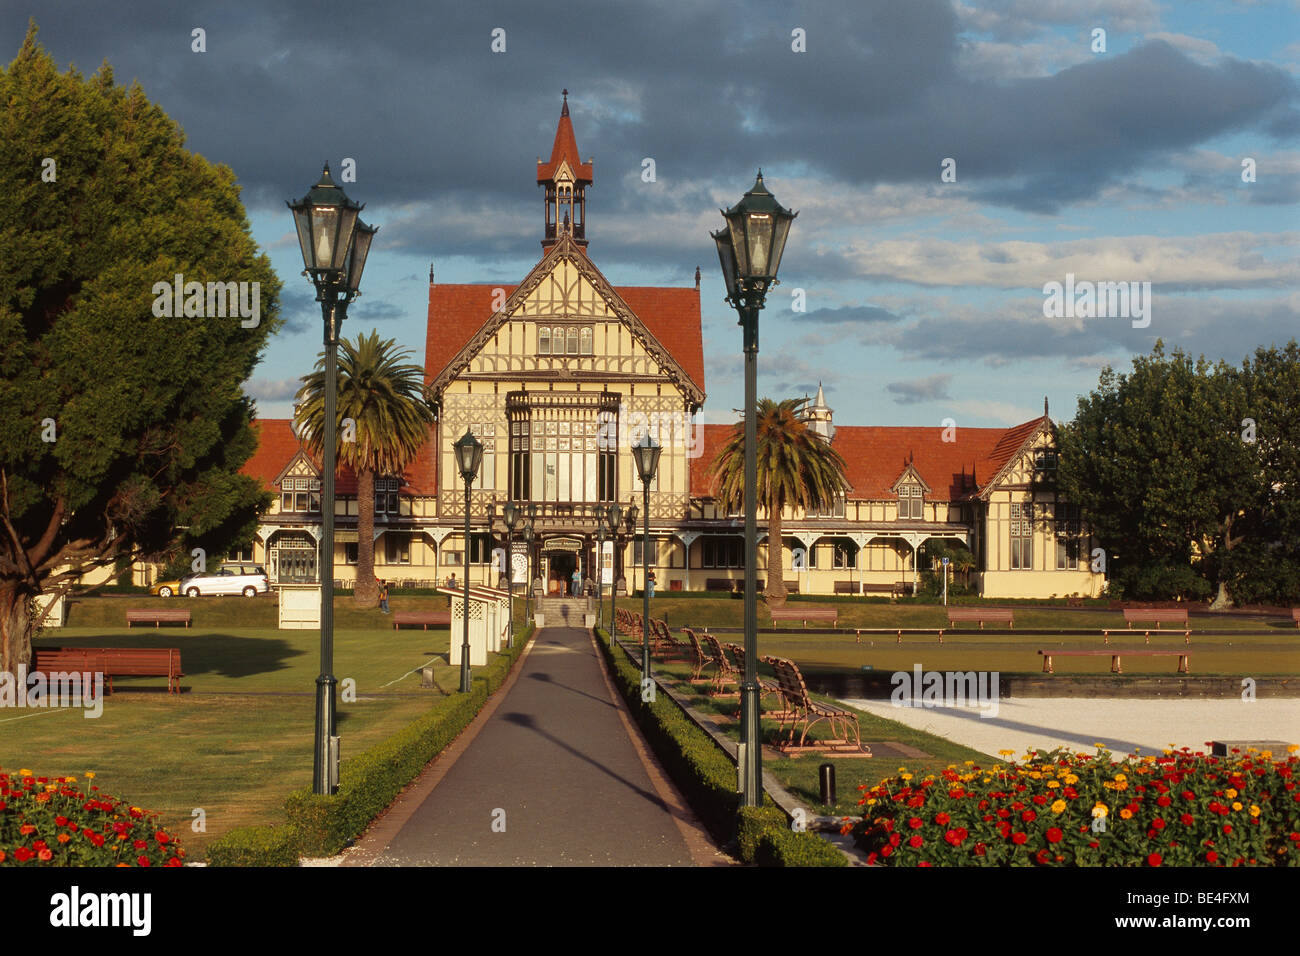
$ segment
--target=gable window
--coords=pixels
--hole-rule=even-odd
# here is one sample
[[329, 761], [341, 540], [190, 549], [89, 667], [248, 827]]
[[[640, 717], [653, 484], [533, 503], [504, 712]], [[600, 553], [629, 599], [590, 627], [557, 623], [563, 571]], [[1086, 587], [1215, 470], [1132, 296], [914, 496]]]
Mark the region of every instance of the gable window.
[[1035, 469], [1038, 471], [1055, 471], [1057, 468], [1057, 451], [1050, 449], [1039, 449], [1035, 454]]
[[281, 513], [319, 513], [321, 505], [320, 480], [313, 478], [285, 478], [281, 483]]
[[833, 501], [823, 504], [816, 512], [816, 517], [828, 517], [841, 518], [845, 517], [846, 511], [846, 500], [844, 495], [836, 495]]
[[590, 327], [583, 327], [580, 332], [580, 351], [582, 355], [589, 355], [593, 354], [593, 329]]
[[910, 519], [919, 519], [923, 517], [923, 488], [918, 484], [905, 484], [898, 487], [898, 516], [899, 520]]
[[539, 354], [551, 354], [551, 328], [543, 326], [538, 329], [538, 350]]
[[398, 515], [398, 495], [399, 481], [395, 478], [376, 478], [374, 482], [375, 495], [375, 515], [385, 514]]
[[1033, 508], [1032, 504], [1011, 503], [1010, 538], [1011, 570], [1032, 569], [1032, 544]]
[[579, 332], [576, 326], [567, 328], [565, 354], [570, 355], [575, 355], [579, 354]]

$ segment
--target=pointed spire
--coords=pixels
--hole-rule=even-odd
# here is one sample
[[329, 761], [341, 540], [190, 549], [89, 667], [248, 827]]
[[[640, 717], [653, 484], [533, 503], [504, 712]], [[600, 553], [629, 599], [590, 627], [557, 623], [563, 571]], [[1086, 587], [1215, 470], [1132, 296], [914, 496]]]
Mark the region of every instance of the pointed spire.
[[698, 292], [700, 291], [701, 276], [701, 271], [699, 266], [697, 266], [695, 272], [695, 291]]
[[562, 90], [563, 102], [561, 116], [565, 117], [569, 116], [569, 111], [567, 103], [567, 97], [568, 93], [567, 88]]
[[538, 162], [537, 181], [540, 184], [553, 180], [563, 162], [567, 162], [578, 184], [589, 185], [592, 181], [592, 163], [581, 163], [567, 103], [567, 89], [565, 89], [562, 109], [555, 136], [551, 155], [548, 162]]
[[1043, 413], [1043, 417], [1046, 418], [1049, 416], [1048, 398], [1045, 394], [1044, 398]]
[[826, 407], [826, 405], [823, 387], [821, 381], [819, 381], [818, 390], [815, 403], [817, 407]]

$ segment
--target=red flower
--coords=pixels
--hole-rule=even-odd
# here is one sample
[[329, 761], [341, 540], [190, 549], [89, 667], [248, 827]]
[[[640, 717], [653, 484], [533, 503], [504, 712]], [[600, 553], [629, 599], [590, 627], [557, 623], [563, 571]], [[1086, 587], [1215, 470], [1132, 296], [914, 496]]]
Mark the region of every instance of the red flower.
[[146, 867], [151, 866], [151, 862], [149, 861], [148, 857], [144, 855], [140, 855], [137, 859], [137, 864], [142, 867]]
[[68, 823], [68, 817], [60, 815], [55, 817], [55, 822], [57, 826], [66, 826]]
[[950, 821], [950, 816], [945, 812], [941, 812], [935, 816], [935, 823], [939, 825], [947, 825]]
[[1147, 862], [1149, 866], [1156, 867], [1161, 865], [1163, 859], [1159, 853], [1151, 853], [1147, 858]]
[[105, 841], [104, 835], [98, 834], [92, 834], [90, 837], [91, 842], [97, 847], [102, 847]]
[[1040, 794], [1036, 794], [1032, 799], [1034, 803], [1038, 805], [1044, 805], [1047, 801], [1047, 796]]
[[165, 845], [172, 839], [164, 830], [160, 830], [155, 833], [155, 838], [159, 844]]
[[897, 833], [891, 833], [889, 840], [889, 846], [894, 847], [900, 846], [901, 841], [901, 836]]
[[1050, 859], [1050, 855], [1046, 849], [1039, 849], [1035, 855], [1036, 861], [1042, 865], [1046, 865]]
[[890, 856], [893, 852], [894, 846], [886, 845], [881, 848], [881, 854], [882, 858], [886, 858]]
[[132, 844], [133, 848], [139, 850], [144, 850], [147, 846], [147, 841], [140, 839], [135, 839]]
[[1207, 852], [1206, 857], [1206, 861], [1210, 863], [1215, 863], [1218, 859], [1218, 855], [1216, 851], [1211, 850]]
[[919, 829], [924, 825], [922, 820], [916, 816], [909, 819], [908, 824], [911, 829]]
[[914, 834], [909, 840], [909, 845], [913, 848], [918, 848], [922, 846], [924, 841], [920, 834]]
[[951, 846], [958, 846], [968, 837], [968, 831], [964, 828], [958, 828], [948, 831], [945, 835], [945, 839]]
[[1047, 829], [1046, 836], [1047, 840], [1051, 843], [1056, 843], [1063, 839], [1063, 831], [1055, 827]]
[[1225, 824], [1222, 829], [1223, 834], [1231, 834], [1233, 828], [1231, 824]]
[[39, 850], [38, 858], [43, 862], [51, 859], [53, 855], [51, 851], [47, 848]]
[[980, 856], [986, 855], [986, 845], [982, 842], [977, 842], [974, 849], [975, 855]]
[[1022, 832], [1015, 832], [1012, 837], [1012, 842], [1017, 845], [1021, 845], [1027, 842], [1028, 837], [1026, 833]]
[[1156, 801], [1158, 805], [1164, 807], [1169, 806], [1172, 801], [1168, 796], [1162, 794]]
[[1180, 822], [1186, 825], [1193, 825], [1194, 819], [1192, 815], [1188, 813], [1183, 813], [1180, 818]]
[[28, 847], [20, 847], [14, 852], [15, 859], [19, 862], [25, 862], [31, 859], [35, 854]]
[[1155, 818], [1152, 822], [1152, 827], [1157, 830], [1163, 829], [1166, 825], [1164, 820], [1160, 818]]
[[1026, 810], [1021, 815], [1021, 819], [1025, 822], [1033, 822], [1036, 818], [1036, 812], [1032, 810]]

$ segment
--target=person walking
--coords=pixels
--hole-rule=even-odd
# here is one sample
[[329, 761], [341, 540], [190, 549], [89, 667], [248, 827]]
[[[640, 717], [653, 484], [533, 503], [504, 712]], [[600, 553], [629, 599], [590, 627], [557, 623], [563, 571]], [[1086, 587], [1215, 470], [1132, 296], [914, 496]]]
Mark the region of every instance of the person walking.
[[580, 596], [582, 592], [582, 577], [580, 568], [575, 566], [572, 576], [572, 596]]
[[385, 581], [381, 581], [379, 593], [380, 605], [381, 612], [386, 614], [390, 612], [388, 601], [389, 591], [389, 584]]
[[648, 595], [650, 599], [654, 598], [656, 580], [654, 571], [650, 571], [647, 578]]

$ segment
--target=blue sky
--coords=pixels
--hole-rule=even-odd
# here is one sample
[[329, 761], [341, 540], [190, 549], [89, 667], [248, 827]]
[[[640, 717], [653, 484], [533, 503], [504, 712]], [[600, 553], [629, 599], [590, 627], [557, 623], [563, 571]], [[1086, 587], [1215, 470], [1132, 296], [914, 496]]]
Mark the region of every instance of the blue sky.
[[[615, 285], [689, 285], [702, 267], [708, 421], [730, 421], [741, 402], [740, 332], [725, 303], [710, 231], [762, 169], [779, 202], [798, 210], [777, 288], [763, 316], [759, 393], [783, 398], [824, 387], [839, 424], [1006, 426], [1038, 415], [1047, 395], [1055, 418], [1067, 419], [1106, 363], [1123, 370], [1156, 342], [1236, 364], [1254, 350], [1300, 336], [1297, 203], [1300, 199], [1300, 4], [1295, 1], [1052, 0], [865, 2], [471, 4], [193, 3], [2, 2], [0, 56], [16, 54], [29, 15], [56, 61], [91, 72], [106, 58], [123, 84], [135, 79], [186, 131], [189, 148], [237, 172], [255, 236], [286, 285], [283, 328], [247, 388], [263, 415], [281, 417], [320, 345], [319, 318], [283, 200], [305, 194], [325, 161], [357, 160], [358, 180], [345, 186], [380, 230], [345, 335], [377, 329], [423, 357], [430, 262], [440, 282], [517, 282], [539, 259], [542, 205], [533, 165], [548, 154], [566, 86], [579, 149], [596, 162], [588, 209], [589, 255]], [[1151, 325], [1135, 329], [1126, 318], [1046, 319], [1044, 282], [1076, 279], [1152, 283]], [[191, 51], [194, 27], [206, 30], [206, 53]], [[956, 160], [956, 182], [940, 181], [944, 158]], [[807, 311], [791, 311], [792, 289], [805, 290]], [[506, 52], [491, 52], [493, 29], [505, 29]], [[641, 180], [644, 158], [655, 159], [655, 182]], [[1255, 160], [1256, 181], [1242, 182], [1244, 159]], [[804, 30], [805, 52], [792, 50], [792, 30]], [[1105, 52], [1094, 51], [1094, 29], [1105, 29]]]

